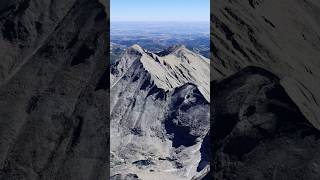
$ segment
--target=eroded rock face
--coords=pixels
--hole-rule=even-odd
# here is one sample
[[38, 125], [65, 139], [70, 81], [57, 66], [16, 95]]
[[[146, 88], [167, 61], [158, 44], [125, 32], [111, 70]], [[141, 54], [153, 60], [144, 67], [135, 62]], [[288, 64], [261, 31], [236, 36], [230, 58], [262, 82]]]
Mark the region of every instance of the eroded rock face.
[[213, 84], [212, 90], [214, 90], [215, 95], [211, 112], [214, 116], [211, 122], [211, 143], [213, 168], [211, 175], [216, 179], [320, 179], [319, 169], [320, 159], [320, 133], [303, 115], [281, 85], [277, 76], [263, 69], [255, 67], [248, 67], [229, 77]]
[[[111, 68], [111, 92], [110, 111], [111, 109], [110, 136], [111, 142], [110, 146], [111, 152], [111, 177], [121, 179], [130, 178], [125, 175], [133, 173], [140, 179], [153, 179], [160, 176], [164, 179], [190, 179], [204, 169], [209, 167], [209, 163], [202, 150], [200, 150], [204, 139], [209, 129], [209, 103], [205, 95], [206, 91], [202, 91], [198, 88], [204, 86], [203, 90], [210, 89], [205, 84], [209, 84], [208, 74], [209, 64], [205, 61], [201, 57], [181, 46], [176, 48], [165, 55], [159, 56], [141, 48], [140, 46], [135, 45], [127, 49], [124, 53]], [[199, 82], [194, 84], [200, 78], [201, 73], [207, 74], [207, 78], [203, 78], [204, 83]], [[190, 68], [183, 69], [183, 65]]]
[[314, 126], [320, 129], [320, 105], [319, 107], [320, 96], [318, 92], [320, 88], [320, 79], [318, 75], [320, 71], [319, 57], [320, 55], [320, 25], [319, 21], [320, 13], [320, 5], [318, 0], [307, 0], [303, 1], [297, 0], [235, 0], [229, 1], [221, 0], [217, 0], [212, 4], [211, 17], [212, 26], [211, 34], [212, 42], [211, 40], [212, 59], [217, 63], [211, 63], [212, 67], [210, 71], [219, 68], [221, 73], [211, 73], [211, 79], [220, 79], [221, 74], [225, 77], [235, 73], [248, 66], [256, 66], [264, 68], [278, 76], [282, 86], [304, 115]]
[[[213, 162], [213, 175], [207, 178], [226, 179], [319, 179], [318, 157], [319, 145], [318, 138], [320, 117], [319, 98], [320, 80], [318, 76], [319, 68], [319, 36], [320, 32], [319, 15], [320, 3], [314, 0], [297, 1], [281, 0], [234, 0], [230, 1], [218, 0], [212, 4], [211, 13], [211, 42], [212, 58], [215, 63], [211, 63], [211, 79], [216, 81], [212, 82], [211, 93], [211, 112], [212, 116], [211, 135], [211, 149], [214, 149], [211, 162]], [[249, 66], [255, 66], [255, 68], [245, 68]]]
[[108, 30], [105, 8], [98, 0], [77, 0], [57, 1], [35, 0], [9, 1], [5, 0], [1, 3], [0, 16], [0, 59], [0, 179], [101, 179], [109, 177], [108, 154], [108, 108], [109, 104], [108, 99], [109, 95], [107, 91], [108, 80], [105, 74], [108, 56], [106, 52], [108, 48], [106, 39]]

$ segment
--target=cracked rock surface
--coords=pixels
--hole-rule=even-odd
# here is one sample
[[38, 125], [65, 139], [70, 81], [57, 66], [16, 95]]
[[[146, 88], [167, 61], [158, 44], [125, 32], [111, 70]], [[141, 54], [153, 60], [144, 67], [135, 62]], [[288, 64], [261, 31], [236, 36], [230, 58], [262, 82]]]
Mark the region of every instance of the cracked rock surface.
[[214, 115], [211, 121], [211, 130], [212, 168], [211, 175], [216, 179], [315, 179], [320, 179], [319, 167], [320, 161], [320, 133], [303, 115], [285, 91], [279, 82], [279, 78], [273, 74], [263, 69], [255, 67], [247, 67], [239, 72], [223, 80], [216, 82], [212, 88], [216, 95], [213, 99], [213, 105], [211, 111]]
[[98, 0], [58, 0], [54, 1], [38, 0], [2, 0], [0, 4], [0, 100], [0, 179], [102, 179], [108, 176], [109, 171], [108, 160], [108, 105], [108, 80], [103, 78], [107, 67], [107, 43], [106, 39], [108, 30], [107, 23], [107, 15], [104, 7]]

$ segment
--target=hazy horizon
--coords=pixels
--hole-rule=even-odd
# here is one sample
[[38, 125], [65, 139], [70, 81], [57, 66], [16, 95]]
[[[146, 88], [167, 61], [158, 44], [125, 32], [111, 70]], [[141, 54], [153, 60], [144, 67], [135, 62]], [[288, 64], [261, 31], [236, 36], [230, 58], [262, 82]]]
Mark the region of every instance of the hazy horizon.
[[111, 22], [210, 22], [210, 0], [187, 0], [189, 1], [181, 0], [163, 0], [159, 1], [141, 0], [131, 1], [133, 0], [111, 0], [110, 5], [110, 18]]
[[114, 21], [110, 23], [110, 28], [111, 36], [113, 36], [115, 32], [121, 33], [126, 32], [125, 34], [128, 35], [132, 33], [132, 35], [138, 35], [136, 34], [145, 35], [152, 33], [161, 34], [171, 34], [175, 33], [180, 34], [197, 33], [195, 34], [201, 33], [205, 33], [209, 34], [210, 32], [210, 22], [199, 21], [189, 22], [175, 21], [177, 22], [163, 21], [129, 21], [131, 22], [125, 21]]

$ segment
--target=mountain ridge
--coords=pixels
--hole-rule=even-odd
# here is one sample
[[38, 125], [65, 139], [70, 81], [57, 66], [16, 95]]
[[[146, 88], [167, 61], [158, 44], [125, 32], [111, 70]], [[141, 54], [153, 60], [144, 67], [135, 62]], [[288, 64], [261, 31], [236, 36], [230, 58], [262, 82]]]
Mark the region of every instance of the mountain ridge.
[[157, 86], [165, 90], [171, 90], [175, 87], [177, 87], [189, 82], [193, 83], [198, 86], [198, 87], [207, 100], [210, 101], [209, 94], [209, 76], [210, 72], [209, 67], [209, 60], [206, 58], [189, 50], [184, 46], [179, 46], [172, 51], [171, 53], [164, 56], [158, 56], [157, 54], [150, 52], [135, 44], [127, 49], [123, 55], [119, 59], [115, 66], [119, 66], [117, 70], [113, 66], [111, 69], [120, 73], [111, 74], [111, 87], [113, 87], [116, 82], [131, 65], [135, 61], [137, 60], [141, 62], [145, 70], [151, 74], [152, 78]]
[[[112, 82], [110, 101], [110, 112], [111, 114], [110, 131], [111, 162], [111, 179], [122, 178], [129, 176], [133, 176], [137, 179], [150, 179], [156, 176], [161, 176], [171, 179], [182, 179], [191, 178], [197, 175], [209, 166], [207, 161], [203, 160], [201, 148], [203, 140], [209, 130], [209, 102], [203, 94], [194, 79], [182, 79], [183, 75], [188, 76], [188, 70], [182, 70], [182, 64], [188, 68], [192, 68], [192, 61], [203, 61], [198, 55], [193, 59], [187, 59], [194, 56], [186, 50], [185, 58], [179, 58], [174, 54], [170, 54], [164, 57], [160, 57], [155, 54], [143, 49], [139, 45], [135, 45], [126, 49], [126, 52], [115, 63], [111, 69], [111, 77], [114, 76]], [[166, 77], [170, 79], [168, 84], [164, 84], [162, 80]], [[206, 75], [209, 85], [209, 70]], [[209, 64], [205, 62], [201, 62], [208, 68]], [[180, 74], [179, 67], [183, 74]], [[190, 61], [191, 66], [187, 66]], [[202, 70], [198, 68], [198, 73]], [[181, 51], [185, 51], [182, 47]]]

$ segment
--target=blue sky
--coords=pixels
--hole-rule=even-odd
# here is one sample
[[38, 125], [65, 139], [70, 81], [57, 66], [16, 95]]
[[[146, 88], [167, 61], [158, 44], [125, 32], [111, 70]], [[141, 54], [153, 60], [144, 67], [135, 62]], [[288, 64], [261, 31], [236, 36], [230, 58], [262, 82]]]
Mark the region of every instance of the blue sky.
[[111, 10], [110, 14], [111, 18], [111, 21], [166, 21], [179, 21], [183, 22], [188, 21], [210, 21], [210, 0], [110, 0], [110, 4]]

